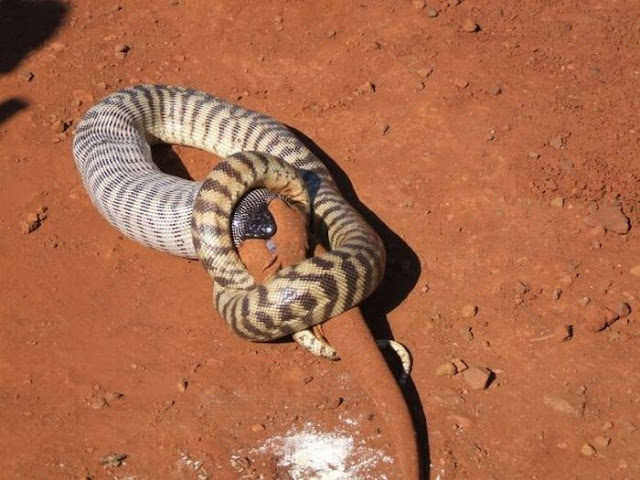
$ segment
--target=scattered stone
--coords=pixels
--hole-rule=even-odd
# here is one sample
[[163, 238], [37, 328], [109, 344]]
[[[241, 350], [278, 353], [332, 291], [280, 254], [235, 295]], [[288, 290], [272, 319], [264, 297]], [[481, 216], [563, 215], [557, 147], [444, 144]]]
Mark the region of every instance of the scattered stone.
[[563, 291], [559, 288], [555, 288], [553, 291], [552, 295], [552, 299], [556, 301], [560, 299], [562, 292]]
[[590, 298], [586, 296], [579, 299], [578, 302], [582, 307], [586, 307], [590, 302]]
[[616, 308], [616, 312], [617, 314], [620, 318], [624, 318], [630, 315], [631, 311], [631, 308], [629, 304], [625, 302], [621, 302]]
[[621, 425], [623, 430], [628, 433], [634, 433], [637, 429], [636, 425], [631, 422], [627, 421], [623, 421]]
[[456, 79], [454, 82], [455, 85], [459, 88], [463, 89], [468, 87], [469, 86], [469, 82], [465, 79]]
[[458, 372], [462, 372], [468, 369], [468, 367], [466, 363], [461, 359], [453, 359], [452, 362], [456, 368]]
[[475, 317], [478, 311], [478, 307], [475, 305], [468, 304], [464, 306], [463, 305], [461, 312], [462, 316], [465, 318], [470, 318]]
[[552, 207], [556, 207], [560, 208], [564, 206], [564, 198], [560, 196], [556, 196], [550, 203], [550, 204]]
[[381, 123], [383, 124], [380, 124], [380, 130], [382, 135], [386, 135], [390, 129], [390, 125], [385, 123]]
[[619, 318], [618, 314], [605, 307], [599, 307], [601, 308], [595, 306], [588, 308], [584, 319], [586, 328], [590, 331], [595, 333], [603, 330], [615, 322]]
[[26, 220], [20, 221], [19, 226], [22, 234], [27, 234], [31, 233], [36, 230], [40, 227], [42, 222], [48, 216], [46, 215], [47, 207], [45, 206], [39, 206], [36, 212], [31, 212], [27, 214]]
[[500, 95], [503, 91], [503, 90], [501, 86], [497, 86], [491, 89], [491, 94], [495, 96], [496, 96]]
[[594, 447], [589, 444], [586, 443], [581, 446], [580, 450], [581, 454], [588, 457], [592, 456], [596, 454], [596, 451]]
[[607, 421], [603, 424], [602, 429], [602, 431], [608, 431], [612, 429], [613, 427], [613, 422], [609, 421]]
[[375, 92], [376, 88], [374, 84], [372, 82], [368, 81], [363, 84], [359, 87], [357, 88], [356, 93], [357, 94], [362, 94], [371, 93]]
[[39, 228], [40, 224], [40, 222], [31, 222], [23, 220], [19, 222], [20, 232], [23, 234], [27, 234], [31, 233]]
[[420, 10], [426, 7], [426, 1], [424, 0], [413, 0], [412, 3], [413, 7], [417, 10]]
[[417, 74], [423, 77], [428, 77], [433, 73], [433, 69], [431, 68], [424, 68], [416, 71]]
[[564, 399], [558, 397], [550, 396], [545, 396], [543, 400], [544, 404], [557, 412], [564, 413], [576, 416], [580, 416], [583, 414], [585, 405], [584, 402], [574, 405], [568, 401]]
[[327, 38], [332, 38], [336, 36], [337, 35], [337, 31], [335, 30], [329, 30], [327, 33]]
[[491, 380], [493, 374], [489, 369], [482, 367], [470, 367], [462, 373], [464, 379], [468, 386], [473, 389], [477, 390], [481, 390], [487, 388]]
[[251, 425], [250, 430], [253, 432], [257, 432], [264, 431], [266, 427], [265, 426], [265, 425], [258, 423]]
[[471, 19], [467, 18], [462, 24], [462, 28], [465, 32], [472, 33], [478, 32], [480, 30], [480, 26], [474, 21]]
[[435, 18], [438, 16], [439, 12], [437, 9], [433, 8], [428, 8], [426, 11], [426, 15], [431, 18]]
[[52, 124], [52, 130], [56, 133], [62, 133], [69, 127], [62, 120], [58, 119], [56, 119]]
[[110, 402], [124, 398], [124, 394], [119, 392], [108, 392], [104, 395], [105, 401]]
[[106, 399], [102, 396], [97, 396], [99, 397], [94, 398], [90, 401], [90, 405], [93, 409], [98, 410], [108, 406], [108, 403]]
[[25, 81], [30, 82], [33, 80], [34, 76], [34, 74], [30, 71], [23, 71], [21, 74], [21, 76]]
[[573, 325], [559, 325], [554, 332], [554, 336], [557, 340], [561, 342], [565, 342], [569, 340], [573, 337]]
[[514, 289], [515, 293], [522, 295], [523, 295], [529, 291], [529, 287], [525, 283], [521, 281], [517, 281], [514, 285]]
[[466, 327], [461, 328], [461, 332], [464, 338], [469, 341], [473, 340], [474, 336], [471, 325]]
[[125, 44], [118, 44], [114, 46], [114, 53], [120, 53], [127, 54], [131, 49], [131, 47], [129, 45]]
[[185, 379], [181, 379], [177, 384], [177, 388], [180, 393], [184, 393], [186, 390], [188, 385], [188, 381]]
[[106, 468], [114, 468], [123, 465], [125, 461], [128, 457], [128, 455], [123, 453], [114, 453], [105, 456], [99, 459], [99, 463]]
[[602, 227], [608, 231], [611, 231], [618, 234], [626, 234], [630, 229], [630, 220], [622, 211], [622, 206], [610, 204], [602, 206], [583, 220], [588, 225], [594, 227]]
[[530, 158], [534, 159], [538, 159], [540, 158], [540, 154], [539, 153], [534, 151], [530, 151], [528, 155], [529, 155]]
[[548, 143], [552, 148], [558, 149], [562, 148], [564, 144], [564, 138], [558, 135], [551, 138]]
[[628, 272], [637, 277], [640, 277], [640, 264], [633, 267]]
[[610, 437], [598, 436], [594, 438], [594, 443], [598, 446], [603, 448], [608, 447], [611, 441]]
[[438, 376], [452, 376], [457, 374], [458, 370], [456, 366], [453, 362], [446, 362], [437, 367], [435, 374]]

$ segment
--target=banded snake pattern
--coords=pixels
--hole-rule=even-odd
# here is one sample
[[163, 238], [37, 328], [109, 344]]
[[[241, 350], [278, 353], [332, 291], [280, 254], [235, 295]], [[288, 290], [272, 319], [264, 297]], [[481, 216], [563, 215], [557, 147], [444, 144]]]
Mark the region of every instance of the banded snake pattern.
[[[152, 248], [187, 258], [198, 258], [214, 280], [214, 304], [232, 330], [242, 337], [256, 341], [268, 341], [308, 329], [358, 304], [378, 286], [384, 273], [385, 252], [380, 238], [353, 207], [343, 198], [325, 165], [285, 126], [268, 116], [233, 104], [197, 90], [159, 85], [138, 85], [113, 93], [88, 110], [76, 129], [73, 146], [75, 162], [93, 203], [109, 222], [126, 236]], [[236, 204], [248, 192], [261, 187], [277, 192], [295, 206], [311, 215], [311, 231], [330, 248], [328, 252], [282, 270], [263, 285], [256, 285], [235, 252], [231, 221]], [[151, 145], [158, 142], [183, 145], [205, 150], [222, 158], [202, 183], [163, 174], [152, 160]]]

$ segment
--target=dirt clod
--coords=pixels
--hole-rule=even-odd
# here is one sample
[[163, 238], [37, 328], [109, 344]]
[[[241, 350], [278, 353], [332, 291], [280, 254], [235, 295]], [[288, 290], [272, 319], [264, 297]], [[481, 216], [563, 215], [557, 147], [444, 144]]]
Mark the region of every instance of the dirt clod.
[[591, 445], [587, 443], [586, 443], [581, 446], [580, 451], [581, 454], [588, 457], [592, 456], [596, 454], [596, 449]]
[[600, 207], [583, 221], [588, 225], [594, 227], [602, 227], [609, 231], [619, 234], [625, 234], [629, 232], [630, 228], [630, 219], [624, 214], [620, 205], [608, 204]]
[[468, 304], [463, 306], [461, 311], [462, 317], [466, 318], [470, 318], [475, 317], [478, 311], [478, 307], [476, 305]]
[[472, 389], [481, 390], [486, 388], [489, 384], [492, 377], [492, 372], [488, 368], [482, 367], [470, 367], [462, 373], [464, 379], [466, 384]]
[[450, 376], [454, 375], [458, 373], [458, 370], [456, 366], [451, 362], [445, 362], [437, 367], [435, 374], [438, 376]]
[[470, 33], [474, 33], [479, 31], [480, 27], [476, 22], [469, 18], [468, 18], [463, 21], [462, 26], [461, 26], [463, 31]]
[[595, 333], [603, 330], [614, 323], [620, 317], [617, 313], [605, 307], [592, 306], [587, 309], [584, 318], [584, 324], [587, 330]]
[[616, 313], [620, 318], [624, 318], [630, 315], [631, 311], [631, 308], [629, 304], [625, 302], [621, 302], [623, 303], [618, 304], [616, 308]]

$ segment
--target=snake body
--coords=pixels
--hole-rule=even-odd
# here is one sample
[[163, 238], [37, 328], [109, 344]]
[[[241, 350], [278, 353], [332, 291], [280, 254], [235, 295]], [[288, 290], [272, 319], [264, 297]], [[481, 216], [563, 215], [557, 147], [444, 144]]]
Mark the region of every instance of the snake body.
[[[381, 240], [361, 216], [345, 201], [326, 167], [287, 127], [268, 116], [233, 104], [197, 90], [157, 85], [141, 85], [124, 89], [108, 96], [88, 110], [76, 130], [73, 147], [76, 164], [92, 201], [109, 222], [125, 235], [147, 246], [187, 258], [199, 258], [214, 281], [214, 298], [218, 311], [237, 334], [251, 340], [268, 341], [299, 331], [324, 321], [358, 304], [377, 287], [384, 273], [385, 253]], [[331, 251], [282, 270], [264, 285], [257, 285], [247, 273], [234, 248], [230, 220], [238, 200], [249, 190], [263, 187], [278, 191], [301, 210], [310, 209], [312, 230], [328, 244]], [[152, 160], [150, 145], [157, 142], [185, 145], [205, 150], [223, 158], [202, 183], [186, 180], [162, 173]]]

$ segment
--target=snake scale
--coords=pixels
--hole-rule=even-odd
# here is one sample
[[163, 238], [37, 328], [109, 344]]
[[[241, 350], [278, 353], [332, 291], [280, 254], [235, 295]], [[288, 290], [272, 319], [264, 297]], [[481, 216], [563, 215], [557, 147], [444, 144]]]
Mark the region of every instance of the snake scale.
[[[76, 129], [73, 146], [75, 161], [93, 203], [112, 225], [125, 235], [147, 246], [187, 258], [198, 258], [213, 279], [215, 307], [234, 332], [244, 338], [256, 341], [267, 341], [305, 330], [345, 311], [362, 301], [378, 286], [384, 273], [385, 252], [380, 238], [353, 207], [343, 198], [325, 165], [284, 125], [266, 115], [236, 105], [198, 90], [158, 85], [140, 85], [123, 89], [108, 96], [89, 109]], [[238, 257], [231, 231], [231, 220], [236, 204], [247, 192], [264, 187], [282, 195], [293, 205], [311, 214], [311, 230], [328, 244], [330, 251], [283, 269], [262, 286], [256, 284]], [[202, 183], [163, 174], [152, 160], [150, 145], [158, 142], [184, 145], [205, 150], [222, 158]]]

